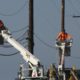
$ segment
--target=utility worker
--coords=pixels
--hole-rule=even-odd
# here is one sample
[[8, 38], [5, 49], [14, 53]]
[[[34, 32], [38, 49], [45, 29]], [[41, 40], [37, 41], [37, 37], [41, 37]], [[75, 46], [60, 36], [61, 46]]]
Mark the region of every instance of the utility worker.
[[[66, 43], [65, 54], [65, 56], [70, 56], [70, 50], [71, 52], [70, 47], [66, 47], [70, 45], [71, 42], [72, 44], [72, 36], [66, 32], [60, 32], [57, 37], [56, 40], [58, 41], [55, 43], [59, 46], [61, 46], [61, 43], [64, 42]], [[61, 48], [59, 48], [59, 49], [59, 53], [63, 53], [62, 52]], [[60, 55], [61, 55], [62, 54], [60, 54]]]
[[72, 38], [73, 37], [69, 34], [65, 32], [60, 32], [57, 37], [57, 40], [62, 42], [67, 40], [71, 40]]

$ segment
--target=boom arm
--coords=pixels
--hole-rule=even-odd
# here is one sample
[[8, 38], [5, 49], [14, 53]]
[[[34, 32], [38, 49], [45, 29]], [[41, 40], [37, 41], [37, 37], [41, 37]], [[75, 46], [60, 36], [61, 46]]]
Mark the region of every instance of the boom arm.
[[[44, 78], [48, 78], [43, 76], [45, 75], [42, 73], [44, 73], [43, 70], [44, 72], [43, 65], [40, 64], [40, 60], [33, 55], [19, 43], [14, 39], [8, 30], [4, 25], [2, 21], [0, 19], [0, 41], [1, 41], [0, 45], [2, 45], [4, 43], [4, 39], [9, 43], [15, 48], [19, 51], [23, 58], [29, 65], [31, 67], [31, 71], [32, 69], [30, 76], [32, 76], [27, 78], [36, 78], [34, 79], [39, 78], [41, 78], [39, 79]], [[20, 72], [21, 77], [18, 79], [23, 80], [20, 78], [23, 78], [23, 76]], [[24, 79], [25, 79], [25, 78], [24, 77]]]
[[[38, 66], [39, 61], [40, 62], [38, 58], [37, 58], [33, 55], [26, 49], [20, 44], [16, 41], [8, 31], [9, 30], [2, 30], [1, 33], [2, 37], [7, 41], [15, 48], [19, 51], [20, 51], [20, 53], [25, 61], [28, 62], [29, 62], [29, 64], [32, 64], [34, 66]], [[33, 67], [31, 65], [29, 66]]]

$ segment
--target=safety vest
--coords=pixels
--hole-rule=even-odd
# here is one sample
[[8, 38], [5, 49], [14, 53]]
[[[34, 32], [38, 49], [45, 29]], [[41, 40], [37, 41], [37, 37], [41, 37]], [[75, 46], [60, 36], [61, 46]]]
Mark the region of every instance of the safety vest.
[[60, 41], [64, 41], [71, 38], [71, 36], [69, 34], [62, 32], [61, 31], [57, 37], [58, 40]]

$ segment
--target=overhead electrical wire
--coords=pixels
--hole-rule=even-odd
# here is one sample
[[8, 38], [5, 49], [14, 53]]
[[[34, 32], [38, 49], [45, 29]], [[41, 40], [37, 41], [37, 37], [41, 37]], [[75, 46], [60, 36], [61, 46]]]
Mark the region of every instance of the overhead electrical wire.
[[11, 54], [1, 54], [0, 52], [0, 56], [11, 56], [15, 55], [19, 53], [19, 51]]
[[[23, 34], [16, 39], [18, 41], [22, 41], [22, 40], [25, 35], [27, 31], [26, 30]], [[5, 43], [7, 43], [6, 41]]]
[[[0, 56], [13, 56], [19, 53], [19, 51], [16, 52], [11, 54], [8, 54], [0, 53]], [[23, 44], [27, 43], [25, 42], [21, 43]], [[8, 48], [7, 46], [6, 48]], [[12, 45], [12, 47], [13, 47], [13, 46]]]
[[[19, 51], [16, 52], [11, 54], [3, 54], [3, 53], [0, 53], [0, 56], [13, 56], [19, 53]], [[8, 47], [11, 48], [11, 47], [8, 46], [5, 46], [5, 48], [8, 48]], [[25, 44], [26, 42], [22, 42], [22, 44]], [[13, 46], [12, 46], [13, 47]]]
[[[26, 37], [25, 37], [21, 35], [23, 37], [20, 37], [14, 40], [18, 41], [21, 41], [26, 40]], [[8, 42], [4, 42], [4, 43], [8, 43], [9, 44]]]
[[[55, 48], [54, 47], [48, 44], [35, 34], [34, 34], [36, 38], [40, 41], [45, 45], [51, 48]], [[69, 57], [76, 59], [80, 59], [80, 57], [72, 56]]]
[[5, 44], [7, 45], [1, 45], [0, 47], [7, 48], [12, 48], [14, 46], [9, 45]]
[[17, 30], [12, 31], [12, 33], [16, 33], [24, 30], [26, 30], [24, 29], [29, 27], [27, 26], [24, 27]]
[[[71, 0], [68, 0], [70, 3], [72, 5], [73, 11], [75, 9], [77, 11], [77, 13], [79, 13], [80, 14], [79, 10], [76, 8], [76, 6], [75, 7]], [[76, 23], [77, 27], [80, 28], [79, 26], [80, 25], [80, 22], [78, 22], [78, 20], [80, 17], [78, 19], [76, 18], [76, 19], [74, 23]], [[71, 56], [71, 58], [74, 58], [74, 59], [80, 59], [80, 57], [76, 57], [76, 56]], [[71, 16], [74, 18], [74, 16], [76, 16], [76, 15]], [[80, 16], [79, 14], [78, 16]], [[80, 0], [77, 0], [80, 1]], [[80, 2], [79, 3], [80, 3]]]
[[54, 48], [54, 47], [44, 41], [38, 36], [36, 36], [38, 35], [34, 33], [35, 37], [42, 43], [48, 47], [53, 48]]
[[3, 16], [13, 16], [17, 14], [23, 10], [26, 5], [27, 1], [25, 1], [24, 5], [22, 5], [20, 9], [13, 13], [9, 14], [5, 14], [0, 12], [0, 15]]
[[[24, 37], [27, 32], [27, 29], [23, 34], [16, 39], [18, 41], [22, 41], [23, 39], [27, 39], [25, 38]], [[21, 28], [17, 30], [12, 31], [11, 33], [19, 32], [25, 30], [26, 27], [29, 27], [27, 26], [22, 28]]]
[[26, 37], [18, 40], [16, 41], [21, 41], [26, 40]]
[[[0, 53], [0, 56], [13, 56], [19, 54], [17, 53], [21, 53], [18, 51], [17, 52], [10, 54], [6, 54]], [[25, 42], [22, 43], [25, 44]]]
[[18, 41], [23, 39], [20, 38], [23, 38], [25, 36], [26, 32], [26, 30], [23, 34], [16, 39]]
[[[26, 34], [26, 30], [21, 36], [18, 36], [20, 37], [15, 40], [22, 42], [20, 41], [26, 40], [26, 37], [23, 36]], [[5, 42], [6, 44], [1, 46], [0, 47], [8, 48], [12, 48], [14, 46], [8, 45], [10, 44], [7, 42]], [[7, 44], [7, 43], [8, 43], [8, 44]]]
[[[1, 45], [0, 47], [6, 48], [10, 48], [14, 47], [9, 44], [4, 44], [6, 45]], [[20, 43], [25, 44], [26, 42], [25, 43], [23, 42]], [[23, 38], [22, 42], [24, 40]]]
[[[7, 41], [8, 44], [1, 45], [0, 47], [7, 48], [12, 48], [14, 46], [11, 46]], [[19, 40], [20, 42], [24, 40], [26, 40], [26, 38], [22, 38], [24, 39]]]

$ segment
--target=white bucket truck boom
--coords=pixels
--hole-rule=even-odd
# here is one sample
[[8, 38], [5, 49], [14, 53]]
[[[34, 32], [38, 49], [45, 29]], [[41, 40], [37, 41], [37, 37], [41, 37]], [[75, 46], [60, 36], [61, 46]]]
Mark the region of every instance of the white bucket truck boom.
[[[31, 78], [43, 78], [43, 68], [41, 64], [40, 65], [40, 60], [33, 55], [19, 43], [17, 43], [19, 42], [15, 40], [12, 36], [8, 30], [8, 29], [5, 28], [2, 22], [1, 20], [0, 22], [0, 36], [2, 39], [3, 41], [4, 39], [9, 43], [15, 48], [19, 51], [23, 58], [29, 65], [30, 66], [32, 71], [32, 75]], [[3, 44], [2, 42], [1, 45]], [[41, 69], [42, 67], [42, 71]], [[2, 26], [1, 24], [2, 23]]]

